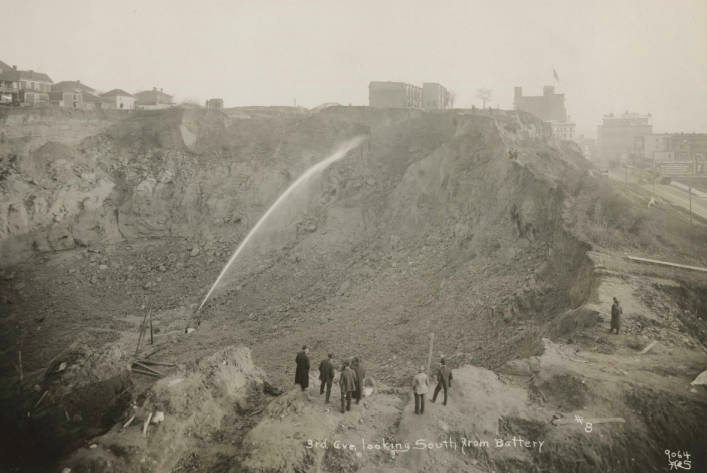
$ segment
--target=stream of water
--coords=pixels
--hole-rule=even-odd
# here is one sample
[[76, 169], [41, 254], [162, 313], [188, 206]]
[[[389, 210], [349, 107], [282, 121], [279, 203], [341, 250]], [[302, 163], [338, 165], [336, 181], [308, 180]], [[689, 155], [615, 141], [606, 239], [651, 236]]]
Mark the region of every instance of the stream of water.
[[241, 253], [260, 228], [268, 219], [272, 212], [285, 202], [290, 194], [301, 185], [313, 176], [322, 171], [335, 162], [343, 158], [353, 149], [357, 147], [365, 140], [365, 136], [359, 136], [345, 142], [334, 151], [330, 156], [311, 167], [306, 171], [285, 190], [259, 220], [242, 241], [226, 264], [198, 307], [197, 312], [201, 310], [223, 278]]

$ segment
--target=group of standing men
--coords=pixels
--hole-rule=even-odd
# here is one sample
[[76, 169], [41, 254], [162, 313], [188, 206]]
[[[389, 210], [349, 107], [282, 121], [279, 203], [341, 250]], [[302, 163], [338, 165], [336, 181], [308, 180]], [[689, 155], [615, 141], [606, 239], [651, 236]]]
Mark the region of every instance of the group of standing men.
[[[353, 397], [358, 405], [363, 394], [363, 388], [366, 371], [359, 357], [354, 357], [351, 361], [345, 360], [341, 369], [339, 384], [341, 395], [341, 413], [351, 409], [351, 401]], [[320, 396], [326, 392], [325, 402], [329, 404], [331, 391], [335, 375], [333, 360], [333, 354], [329, 353], [327, 357], [319, 364]], [[309, 350], [306, 344], [296, 356], [296, 364], [295, 383], [299, 385], [304, 393], [309, 385], [309, 377], [310, 363], [308, 355]]]
[[[424, 414], [425, 396], [429, 390], [429, 386], [428, 377], [424, 366], [420, 366], [418, 374], [413, 377], [412, 386], [415, 399], [415, 414]], [[443, 357], [440, 361], [440, 366], [437, 372], [437, 385], [434, 391], [432, 401], [434, 403], [440, 391], [444, 390], [444, 398], [443, 405], [447, 406], [448, 394], [448, 389], [451, 388], [452, 376], [452, 371], [446, 366], [446, 362]]]

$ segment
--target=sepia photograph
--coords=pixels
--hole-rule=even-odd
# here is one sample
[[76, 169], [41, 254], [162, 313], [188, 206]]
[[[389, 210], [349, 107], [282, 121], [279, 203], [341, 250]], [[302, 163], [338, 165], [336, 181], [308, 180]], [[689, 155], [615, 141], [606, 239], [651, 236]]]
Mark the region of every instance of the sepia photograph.
[[0, 473], [624, 473], [707, 472], [707, 0], [119, 0], [4, 0], [2, 4], [0, 59]]

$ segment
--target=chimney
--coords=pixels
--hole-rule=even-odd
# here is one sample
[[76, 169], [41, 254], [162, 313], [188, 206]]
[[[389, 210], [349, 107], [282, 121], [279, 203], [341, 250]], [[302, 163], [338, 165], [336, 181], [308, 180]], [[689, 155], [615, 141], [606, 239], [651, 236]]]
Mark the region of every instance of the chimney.
[[156, 91], [157, 89], [154, 85], [153, 87], [153, 91]]
[[163, 90], [161, 87], [160, 90], [161, 94], [163, 91]]
[[16, 71], [17, 70], [17, 66], [15, 64], [14, 66], [13, 64], [12, 69]]

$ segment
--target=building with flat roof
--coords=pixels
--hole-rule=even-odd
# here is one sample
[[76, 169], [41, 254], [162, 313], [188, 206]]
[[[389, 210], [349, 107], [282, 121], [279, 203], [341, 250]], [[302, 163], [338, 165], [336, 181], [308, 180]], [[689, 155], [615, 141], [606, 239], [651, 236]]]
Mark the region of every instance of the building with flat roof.
[[522, 88], [518, 86], [514, 88], [514, 109], [524, 111], [530, 113], [547, 122], [568, 122], [567, 112], [565, 106], [565, 99], [564, 94], [556, 94], [553, 86], [547, 86], [543, 87], [543, 95], [539, 96], [524, 96], [522, 92]]
[[599, 158], [606, 161], [628, 159], [634, 151], [636, 138], [640, 136], [652, 134], [652, 118], [650, 114], [642, 115], [642, 114], [626, 112], [618, 117], [611, 114], [603, 116], [602, 124], [597, 127], [597, 141]]
[[438, 83], [424, 82], [422, 88], [422, 96], [423, 108], [427, 110], [448, 109], [451, 105], [451, 94], [445, 87]]
[[401, 82], [381, 81], [372, 81], [369, 85], [369, 106], [381, 108], [422, 108], [422, 88], [414, 85]]
[[562, 140], [574, 140], [575, 124], [570, 121], [566, 110], [564, 94], [555, 93], [554, 86], [544, 86], [542, 96], [523, 96], [522, 87], [518, 86], [514, 88], [514, 109], [524, 111], [532, 114], [549, 124], [552, 130], [554, 136]]
[[222, 110], [224, 105], [223, 100], [224, 99], [218, 98], [211, 98], [213, 99], [208, 99], [205, 104], [207, 109], [220, 110]]

